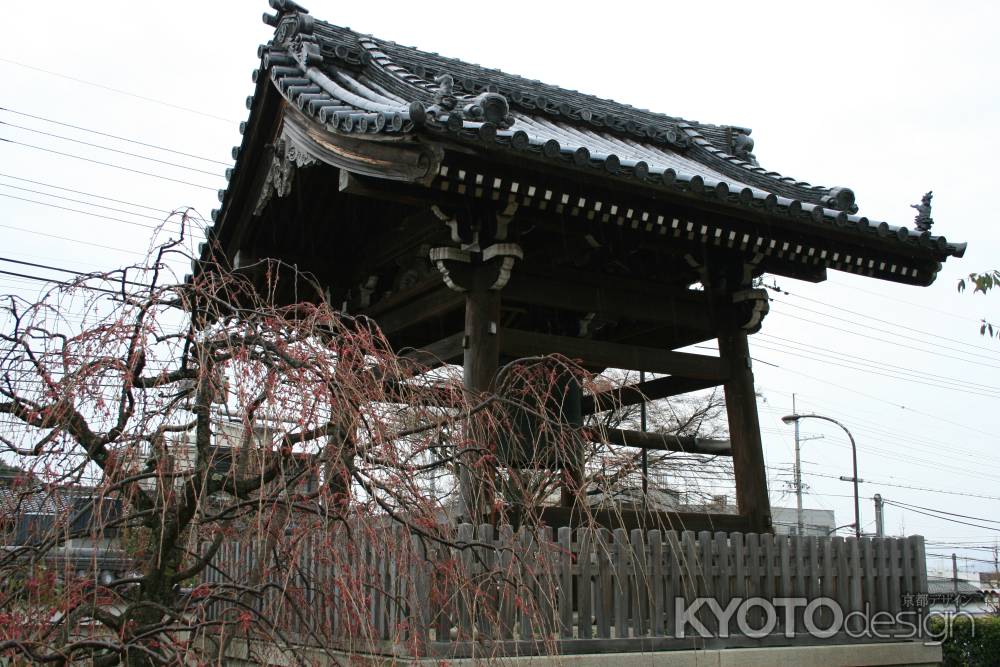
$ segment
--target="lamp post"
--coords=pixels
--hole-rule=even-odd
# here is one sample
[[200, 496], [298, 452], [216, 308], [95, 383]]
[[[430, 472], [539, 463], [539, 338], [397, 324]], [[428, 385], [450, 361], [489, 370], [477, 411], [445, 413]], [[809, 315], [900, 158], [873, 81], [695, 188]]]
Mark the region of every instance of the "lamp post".
[[844, 430], [848, 437], [852, 448], [853, 468], [853, 477], [855, 524], [854, 522], [856, 537], [860, 539], [861, 535], [859, 492], [858, 484], [859, 484], [856, 443], [850, 431], [840, 422], [832, 418], [816, 414], [792, 414], [782, 417], [782, 421], [786, 424], [796, 424], [802, 419], [813, 418], [832, 422]]

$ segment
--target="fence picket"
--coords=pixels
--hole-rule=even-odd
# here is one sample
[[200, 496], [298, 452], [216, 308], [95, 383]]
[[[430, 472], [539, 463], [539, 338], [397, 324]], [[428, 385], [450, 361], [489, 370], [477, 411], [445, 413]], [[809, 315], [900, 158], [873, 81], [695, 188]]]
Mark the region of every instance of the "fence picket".
[[[582, 639], [588, 639], [592, 637], [592, 609], [593, 605], [591, 591], [591, 554], [593, 547], [593, 531], [584, 527], [576, 531], [579, 550], [577, 557], [578, 574], [576, 582], [577, 588], [578, 636]], [[601, 604], [599, 599], [597, 605]]]
[[515, 570], [517, 564], [514, 558], [514, 534], [511, 525], [505, 524], [500, 527], [499, 536], [499, 560], [500, 564], [499, 601], [499, 633], [501, 639], [511, 639], [513, 635], [515, 622], [515, 609], [516, 581]]
[[557, 534], [559, 546], [559, 586], [560, 590], [559, 601], [560, 636], [564, 638], [573, 638], [573, 556], [572, 529], [567, 526], [559, 527]]
[[613, 534], [614, 540], [615, 584], [614, 588], [615, 636], [619, 638], [625, 638], [629, 636], [628, 628], [629, 594], [628, 559], [629, 546], [626, 531], [622, 529], [616, 529]]
[[649, 532], [648, 537], [650, 548], [650, 586], [652, 590], [652, 611], [650, 623], [650, 628], [652, 636], [662, 636], [664, 632], [664, 579], [663, 556], [663, 543], [660, 531], [655, 529]]
[[595, 589], [597, 636], [604, 639], [611, 638], [612, 611], [614, 602], [614, 580], [613, 575], [611, 534], [606, 528], [600, 528], [597, 533], [595, 541], [595, 546], [598, 568], [598, 577]]

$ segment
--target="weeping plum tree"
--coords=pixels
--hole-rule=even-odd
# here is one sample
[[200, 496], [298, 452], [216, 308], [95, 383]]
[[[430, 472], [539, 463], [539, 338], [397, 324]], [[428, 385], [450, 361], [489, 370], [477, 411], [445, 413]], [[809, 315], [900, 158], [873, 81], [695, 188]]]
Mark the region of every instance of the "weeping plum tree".
[[[468, 576], [468, 550], [478, 544], [455, 526], [462, 519], [503, 527], [514, 509], [521, 525], [537, 524], [535, 511], [555, 494], [579, 508], [579, 524], [588, 525], [587, 492], [622, 483], [609, 469], [634, 469], [635, 455], [585, 441], [598, 439], [551, 406], [569, 379], [588, 393], [608, 386], [560, 356], [521, 360], [500, 369], [494, 395], [472, 395], [462, 390], [459, 374], [421, 353], [396, 354], [372, 322], [333, 310], [307, 276], [272, 261], [238, 273], [208, 262], [194, 279], [174, 281], [167, 267], [184, 252], [177, 241], [158, 248], [147, 264], [61, 283], [33, 302], [10, 296], [3, 301], [0, 358], [0, 441], [4, 463], [25, 471], [0, 494], [8, 524], [48, 512], [49, 519], [7, 543], [0, 557], [0, 658], [56, 664], [188, 665], [218, 662], [238, 643], [246, 656], [264, 661], [259, 651], [285, 651], [287, 659], [305, 661], [294, 647], [308, 645], [336, 663], [354, 651], [371, 652], [385, 639], [418, 652], [432, 625], [439, 641], [464, 630], [428, 615], [433, 606], [472, 610], [491, 628], [516, 605], [521, 615], [550, 612], [553, 593], [517, 565], [529, 548], [504, 550], [476, 577]], [[483, 501], [472, 516], [459, 499], [460, 477]], [[522, 455], [510, 459], [513, 440]]]

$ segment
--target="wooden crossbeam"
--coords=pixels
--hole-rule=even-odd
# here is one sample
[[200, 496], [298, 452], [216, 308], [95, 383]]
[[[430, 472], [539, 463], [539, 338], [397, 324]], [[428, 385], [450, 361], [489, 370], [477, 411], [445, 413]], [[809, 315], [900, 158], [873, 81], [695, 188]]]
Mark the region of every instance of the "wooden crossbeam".
[[609, 529], [624, 528], [629, 530], [634, 528], [701, 531], [748, 532], [749, 520], [743, 515], [703, 512], [673, 512], [654, 510], [636, 510], [620, 508], [605, 510], [546, 506], [527, 510], [512, 508], [508, 510], [508, 519], [513, 526], [540, 522], [555, 528], [565, 526], [586, 526], [594, 523]]
[[463, 356], [463, 344], [464, 332], [459, 332], [424, 346], [419, 349], [413, 349], [404, 351], [399, 354], [400, 362], [409, 363], [427, 369], [458, 360]]
[[677, 395], [717, 386], [718, 382], [711, 380], [672, 376], [669, 376], [650, 380], [584, 397], [582, 403], [582, 414], [587, 415], [599, 412], [661, 399]]
[[579, 360], [588, 368], [617, 368], [647, 371], [722, 383], [728, 376], [728, 371], [718, 357], [639, 347], [571, 337], [545, 334], [505, 328], [500, 331], [500, 353], [514, 357], [523, 357], [557, 353]]
[[715, 298], [703, 291], [680, 289], [669, 289], [656, 285], [638, 285], [608, 276], [601, 276], [598, 282], [558, 276], [543, 276], [530, 273], [525, 267], [519, 267], [502, 293], [505, 301], [570, 310], [582, 313], [594, 312], [610, 318], [625, 318], [634, 320], [675, 323], [684, 327], [712, 332], [716, 330], [716, 312], [719, 308]]
[[595, 442], [602, 441], [616, 445], [632, 447], [640, 449], [683, 452], [692, 454], [732, 456], [730, 440], [704, 439], [688, 436], [680, 436], [621, 429], [606, 429], [599, 432], [591, 431], [588, 435], [590, 440]]
[[428, 280], [435, 282], [435, 288], [428, 290], [424, 289], [422, 294], [416, 291], [425, 286], [421, 285], [414, 288], [416, 293], [406, 297], [401, 293], [399, 298], [393, 299], [393, 303], [387, 304], [379, 303], [363, 312], [376, 321], [384, 335], [391, 335], [419, 323], [442, 316], [459, 308], [464, 305], [465, 297], [460, 293], [447, 288], [436, 274]]

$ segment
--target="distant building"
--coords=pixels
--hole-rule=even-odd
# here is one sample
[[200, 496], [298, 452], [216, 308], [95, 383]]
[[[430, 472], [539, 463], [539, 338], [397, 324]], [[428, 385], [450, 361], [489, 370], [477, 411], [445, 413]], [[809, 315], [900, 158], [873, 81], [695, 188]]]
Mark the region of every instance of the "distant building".
[[[817, 509], [802, 509], [803, 525], [802, 535], [826, 537], [832, 534], [837, 526], [833, 510]], [[771, 508], [773, 526], [776, 534], [783, 535], [798, 535], [798, 529], [797, 508], [777, 507]]]

